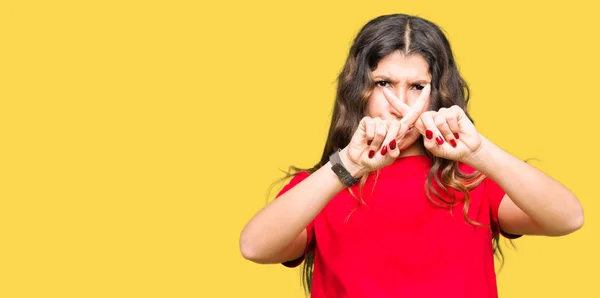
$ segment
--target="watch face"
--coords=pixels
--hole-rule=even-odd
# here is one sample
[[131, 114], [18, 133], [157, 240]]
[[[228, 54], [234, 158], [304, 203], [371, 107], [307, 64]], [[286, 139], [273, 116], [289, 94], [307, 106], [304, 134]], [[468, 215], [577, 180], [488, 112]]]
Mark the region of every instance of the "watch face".
[[332, 170], [340, 177], [344, 177], [346, 173], [346, 171], [344, 167], [340, 164], [335, 164], [332, 166]]
[[340, 164], [333, 164], [332, 169], [340, 179], [346, 186], [350, 186], [354, 184], [358, 181]]

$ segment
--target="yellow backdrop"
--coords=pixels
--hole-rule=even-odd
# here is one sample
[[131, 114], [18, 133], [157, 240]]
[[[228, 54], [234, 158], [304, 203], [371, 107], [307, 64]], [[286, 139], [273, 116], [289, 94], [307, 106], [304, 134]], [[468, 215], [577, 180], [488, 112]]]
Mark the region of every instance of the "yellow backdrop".
[[256, 1], [214, 1], [202, 4], [196, 1], [0, 1], [0, 130], [2, 143], [0, 189], [0, 297], [303, 297], [298, 269], [253, 264], [241, 258], [237, 241], [243, 225], [266, 201], [266, 190], [288, 165], [310, 167], [319, 159], [326, 136], [337, 77], [352, 39], [364, 23], [377, 15], [401, 12], [417, 14], [436, 22], [446, 30], [461, 70], [473, 90], [471, 111], [481, 132], [519, 158], [538, 158], [533, 164], [573, 189], [585, 207], [586, 221], [584, 229], [564, 238], [527, 237], [516, 241], [518, 252], [507, 248], [507, 263], [498, 280], [501, 297], [600, 297], [596, 279], [600, 262], [595, 242], [598, 234], [598, 118], [597, 73], [599, 68], [597, 30], [600, 25], [596, 7], [586, 1], [563, 1], [559, 4], [529, 4], [525, 1], [506, 1], [490, 4], [408, 1], [298, 1], [293, 3]]

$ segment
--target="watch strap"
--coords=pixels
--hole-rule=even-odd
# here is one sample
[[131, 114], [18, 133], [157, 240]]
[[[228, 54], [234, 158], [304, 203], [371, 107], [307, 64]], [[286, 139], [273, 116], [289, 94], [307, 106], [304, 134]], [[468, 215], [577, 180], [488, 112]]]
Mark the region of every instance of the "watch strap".
[[349, 187], [357, 183], [359, 180], [351, 175], [345, 167], [342, 162], [339, 155], [340, 149], [338, 149], [332, 154], [331, 154], [329, 159], [332, 165], [332, 171], [336, 174], [343, 184]]

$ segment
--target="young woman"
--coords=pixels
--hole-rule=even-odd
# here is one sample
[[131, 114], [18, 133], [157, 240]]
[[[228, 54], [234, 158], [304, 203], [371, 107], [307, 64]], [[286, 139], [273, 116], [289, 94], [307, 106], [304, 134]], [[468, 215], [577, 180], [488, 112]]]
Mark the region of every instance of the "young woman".
[[263, 208], [250, 220], [241, 233], [240, 246], [243, 257], [260, 264], [280, 263], [292, 268], [304, 262], [305, 285], [314, 297], [497, 297], [494, 257], [500, 235], [512, 239], [525, 235], [562, 236], [578, 230], [583, 224], [582, 206], [570, 190], [535, 168], [504, 151], [477, 131], [466, 111], [469, 95], [468, 87], [458, 71], [448, 40], [435, 24], [419, 17], [397, 14], [377, 17], [366, 24], [355, 39], [339, 79], [334, 111], [322, 158], [314, 167], [296, 172], [274, 201]]

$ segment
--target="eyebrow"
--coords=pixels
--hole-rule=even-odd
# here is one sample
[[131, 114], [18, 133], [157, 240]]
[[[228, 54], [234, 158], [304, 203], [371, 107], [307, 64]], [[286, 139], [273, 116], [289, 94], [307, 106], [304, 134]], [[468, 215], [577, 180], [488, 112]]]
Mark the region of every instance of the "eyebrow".
[[[419, 77], [412, 77], [408, 78], [408, 80], [414, 83], [418, 83], [425, 84], [429, 83], [429, 81], [427, 78]], [[398, 81], [386, 75], [377, 75], [372, 78], [376, 79], [380, 79], [388, 81]]]

